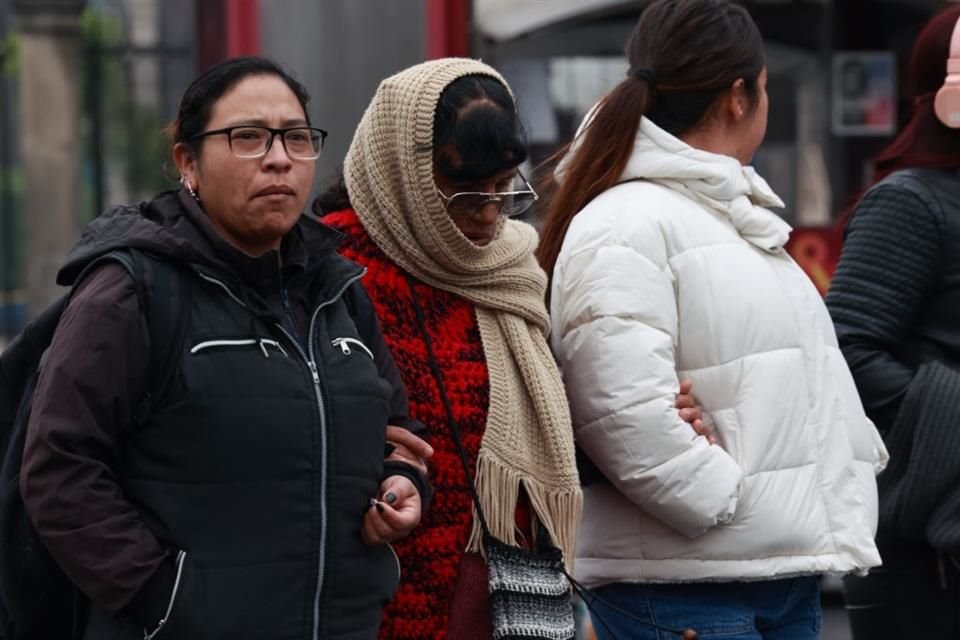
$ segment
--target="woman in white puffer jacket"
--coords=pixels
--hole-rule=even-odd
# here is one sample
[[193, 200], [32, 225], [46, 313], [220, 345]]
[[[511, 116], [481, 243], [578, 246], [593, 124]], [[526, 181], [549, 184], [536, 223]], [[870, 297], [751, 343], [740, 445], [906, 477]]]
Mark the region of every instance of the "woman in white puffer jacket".
[[[880, 437], [864, 413], [823, 302], [813, 284], [784, 250], [791, 228], [768, 208], [783, 204], [748, 164], [765, 133], [767, 114], [762, 40], [746, 10], [724, 0], [659, 0], [644, 12], [627, 48], [631, 72], [590, 114], [556, 171], [540, 248], [541, 263], [551, 274], [552, 343], [566, 382], [578, 445], [605, 478], [587, 487], [577, 558], [577, 576], [617, 610], [597, 604], [599, 637], [658, 638], [643, 619], [665, 627], [696, 629], [701, 637], [802, 639], [817, 637], [820, 622], [818, 575], [864, 571], [881, 562], [873, 540], [877, 514], [875, 475], [888, 459]], [[690, 379], [719, 443], [693, 433], [671, 409], [682, 378]]]

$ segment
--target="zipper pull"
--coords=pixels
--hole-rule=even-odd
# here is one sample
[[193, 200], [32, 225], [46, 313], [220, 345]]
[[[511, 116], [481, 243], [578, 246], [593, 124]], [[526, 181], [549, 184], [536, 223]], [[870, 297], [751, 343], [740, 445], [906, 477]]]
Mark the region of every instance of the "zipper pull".
[[269, 358], [269, 355], [267, 349], [265, 345], [264, 339], [260, 339], [259, 344], [260, 347], [263, 354], [265, 358]]
[[345, 355], [351, 355], [352, 351], [344, 338], [338, 338], [333, 341], [333, 346], [340, 346], [341, 352]]
[[312, 360], [308, 360], [308, 366], [309, 366], [314, 384], [320, 384], [320, 379], [317, 368], [315, 364]]

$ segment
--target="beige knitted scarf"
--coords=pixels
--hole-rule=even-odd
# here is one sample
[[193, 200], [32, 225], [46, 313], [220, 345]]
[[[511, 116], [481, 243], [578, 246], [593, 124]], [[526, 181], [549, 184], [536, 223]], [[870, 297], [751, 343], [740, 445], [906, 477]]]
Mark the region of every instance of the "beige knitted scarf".
[[[516, 221], [502, 221], [496, 238], [485, 247], [476, 246], [455, 227], [436, 192], [433, 171], [433, 120], [440, 94], [454, 79], [471, 74], [486, 74], [506, 83], [493, 68], [471, 59], [442, 59], [419, 64], [384, 80], [362, 118], [345, 160], [345, 179], [351, 201], [368, 234], [393, 262], [422, 282], [464, 297], [474, 304], [489, 373], [490, 404], [474, 477], [478, 493], [491, 533], [501, 541], [516, 543], [515, 511], [521, 484], [529, 497], [538, 524], [544, 526], [571, 566], [582, 505], [569, 411], [562, 382], [546, 340], [549, 329], [544, 300], [546, 277], [533, 256], [538, 237], [531, 226]], [[481, 531], [476, 515], [468, 550], [481, 549]]]

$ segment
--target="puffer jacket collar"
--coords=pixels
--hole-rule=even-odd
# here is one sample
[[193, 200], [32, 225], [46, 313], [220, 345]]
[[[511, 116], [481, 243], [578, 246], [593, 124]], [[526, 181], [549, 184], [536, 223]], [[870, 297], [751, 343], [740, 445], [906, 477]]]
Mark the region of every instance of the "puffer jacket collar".
[[[766, 207], [783, 207], [784, 203], [752, 167], [746, 167], [734, 158], [694, 148], [661, 128], [644, 116], [635, 137], [633, 150], [619, 181], [645, 180], [657, 183], [678, 192], [714, 211], [726, 216], [744, 239], [764, 251], [775, 253], [785, 245], [793, 228]], [[578, 136], [593, 117], [589, 113], [578, 131]], [[558, 179], [562, 179], [563, 163], [558, 169]]]
[[683, 193], [707, 207], [728, 216], [731, 222], [745, 240], [765, 251], [774, 252], [782, 248], [789, 238], [791, 227], [766, 207], [782, 207], [784, 203], [752, 167], [745, 167], [734, 158], [697, 149], [670, 134], [644, 117], [638, 130], [632, 154], [621, 177], [621, 181], [640, 179], [650, 180]]

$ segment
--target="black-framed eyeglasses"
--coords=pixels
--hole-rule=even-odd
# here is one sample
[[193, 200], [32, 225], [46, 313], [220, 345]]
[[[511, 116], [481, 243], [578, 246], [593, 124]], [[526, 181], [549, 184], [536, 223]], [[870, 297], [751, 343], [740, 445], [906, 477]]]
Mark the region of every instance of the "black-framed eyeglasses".
[[239, 125], [200, 133], [190, 138], [193, 140], [214, 135], [226, 135], [231, 149], [235, 156], [242, 158], [260, 158], [268, 153], [275, 137], [280, 136], [286, 153], [290, 158], [300, 160], [313, 160], [319, 158], [328, 131], [312, 127], [273, 128], [253, 125]]
[[435, 185], [438, 196], [442, 199], [449, 215], [459, 217], [469, 217], [475, 215], [491, 202], [497, 203], [499, 214], [508, 217], [515, 217], [526, 211], [539, 197], [522, 173], [518, 171], [517, 175], [525, 185], [527, 189], [501, 192], [459, 192], [449, 196], [445, 194]]

